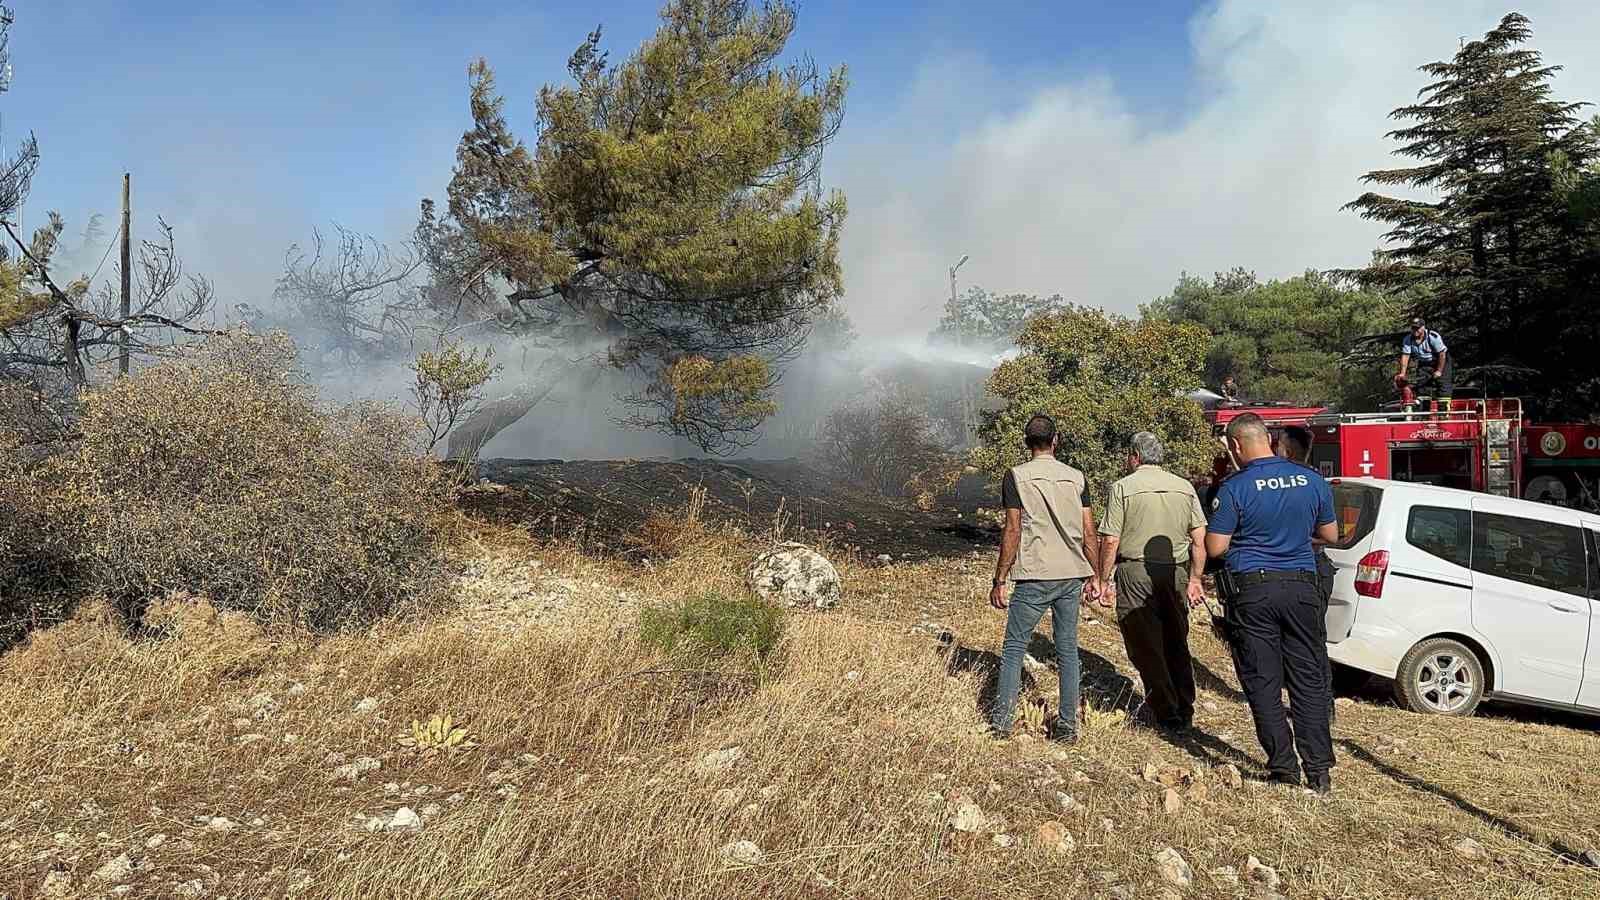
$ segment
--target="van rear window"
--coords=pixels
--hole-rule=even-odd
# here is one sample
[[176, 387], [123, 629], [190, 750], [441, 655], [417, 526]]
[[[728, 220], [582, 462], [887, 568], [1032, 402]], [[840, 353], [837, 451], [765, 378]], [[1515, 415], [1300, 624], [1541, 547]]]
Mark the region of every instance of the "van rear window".
[[1332, 490], [1335, 519], [1338, 530], [1338, 540], [1333, 546], [1339, 550], [1353, 546], [1371, 533], [1375, 526], [1382, 497], [1382, 489], [1370, 485], [1342, 482], [1332, 485]]

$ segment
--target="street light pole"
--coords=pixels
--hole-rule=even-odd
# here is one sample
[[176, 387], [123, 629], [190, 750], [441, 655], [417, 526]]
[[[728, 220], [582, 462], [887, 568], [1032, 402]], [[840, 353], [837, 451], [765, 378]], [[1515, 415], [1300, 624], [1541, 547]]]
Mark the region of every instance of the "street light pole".
[[949, 268], [950, 288], [950, 295], [953, 306], [957, 300], [956, 283], [957, 272], [971, 256], [964, 255], [957, 263]]

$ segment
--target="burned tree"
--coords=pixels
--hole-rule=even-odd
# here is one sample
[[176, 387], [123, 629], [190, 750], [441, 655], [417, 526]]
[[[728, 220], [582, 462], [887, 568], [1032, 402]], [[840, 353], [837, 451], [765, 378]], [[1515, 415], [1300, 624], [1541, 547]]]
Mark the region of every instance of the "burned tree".
[[[180, 335], [203, 333], [197, 326], [211, 307], [214, 291], [206, 279], [185, 275], [175, 250], [171, 227], [160, 221], [158, 239], [142, 243], [133, 274], [136, 285], [126, 314], [110, 284], [94, 291], [90, 278], [79, 277], [63, 284], [51, 273], [65, 227], [60, 215], [50, 212], [47, 223], [26, 240], [14, 223], [25, 202], [39, 158], [37, 143], [31, 135], [0, 169], [0, 228], [5, 234], [0, 246], [0, 379], [11, 398], [3, 405], [10, 410], [34, 411], [32, 423], [54, 433], [65, 429], [76, 392], [88, 383], [92, 367], [119, 356], [125, 343], [131, 353], [150, 353], [171, 345]], [[12, 16], [9, 9], [0, 6], [0, 70], [4, 69]]]
[[[823, 72], [808, 62], [778, 63], [796, 23], [793, 6], [779, 2], [756, 8], [742, 0], [676, 0], [666, 6], [659, 31], [621, 65], [609, 65], [596, 30], [568, 61], [573, 84], [540, 91], [538, 134], [531, 150], [509, 132], [487, 63], [471, 67], [473, 127], [461, 140], [444, 215], [426, 200], [418, 232], [434, 276], [433, 302], [457, 312], [484, 312], [506, 331], [576, 354], [592, 348], [595, 359], [637, 375], [643, 387], [625, 399], [636, 411], [628, 423], [687, 437], [706, 450], [721, 451], [749, 443], [757, 426], [776, 409], [769, 396], [785, 361], [802, 347], [812, 322], [831, 308], [841, 289], [836, 247], [845, 211], [842, 196], [822, 194], [819, 176], [822, 153], [841, 122], [845, 84], [843, 72]], [[493, 419], [466, 423], [477, 444], [522, 416], [548, 392], [541, 386], [521, 388], [492, 405]]]
[[289, 328], [306, 343], [344, 366], [396, 357], [410, 350], [416, 316], [427, 308], [422, 295], [411, 279], [422, 266], [422, 258], [409, 244], [395, 250], [371, 237], [355, 233], [336, 225], [331, 242], [314, 228], [310, 247], [292, 245], [285, 255], [285, 266], [274, 293], [290, 317]]

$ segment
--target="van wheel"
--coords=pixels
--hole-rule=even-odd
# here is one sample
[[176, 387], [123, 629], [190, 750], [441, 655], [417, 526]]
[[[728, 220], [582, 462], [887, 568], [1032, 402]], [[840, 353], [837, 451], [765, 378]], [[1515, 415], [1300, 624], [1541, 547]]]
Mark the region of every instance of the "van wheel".
[[1455, 716], [1471, 716], [1482, 699], [1486, 689], [1483, 665], [1474, 652], [1460, 642], [1447, 638], [1433, 638], [1421, 642], [1412, 648], [1401, 661], [1395, 680], [1395, 694], [1399, 704], [1413, 712]]
[[1336, 696], [1345, 696], [1358, 693], [1371, 681], [1371, 674], [1365, 671], [1337, 663], [1332, 663], [1332, 687]]

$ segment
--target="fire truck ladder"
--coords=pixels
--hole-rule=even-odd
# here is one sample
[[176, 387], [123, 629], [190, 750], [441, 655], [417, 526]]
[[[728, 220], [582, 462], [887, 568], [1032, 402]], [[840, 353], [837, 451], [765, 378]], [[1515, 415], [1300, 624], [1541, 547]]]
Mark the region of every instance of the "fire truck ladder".
[[1516, 496], [1517, 478], [1516, 461], [1522, 429], [1522, 412], [1519, 399], [1508, 398], [1496, 401], [1492, 416], [1487, 401], [1476, 401], [1475, 406], [1481, 422], [1484, 439], [1483, 457], [1484, 473], [1484, 493], [1510, 497]]

